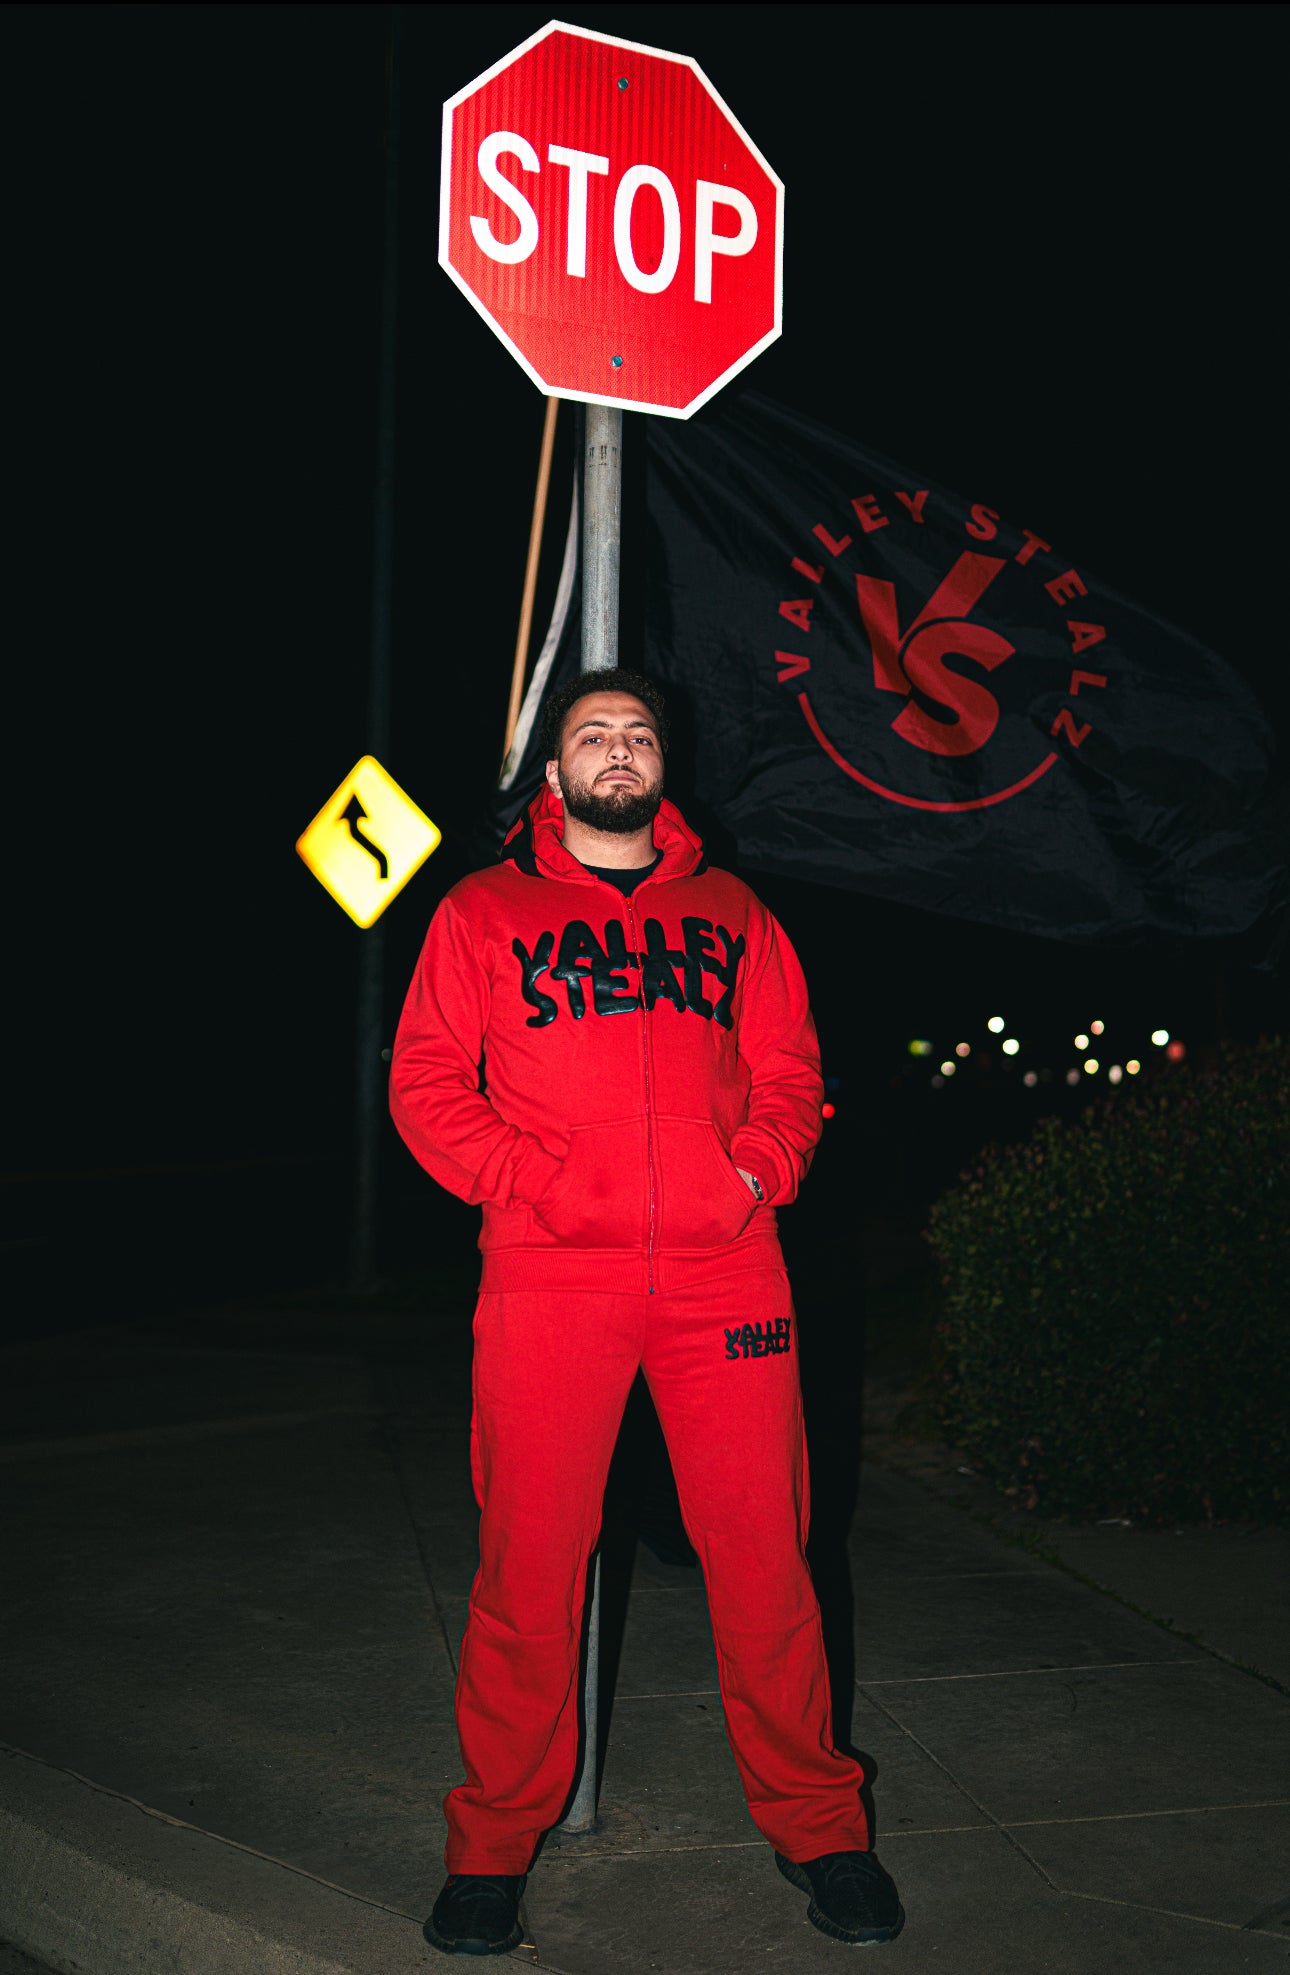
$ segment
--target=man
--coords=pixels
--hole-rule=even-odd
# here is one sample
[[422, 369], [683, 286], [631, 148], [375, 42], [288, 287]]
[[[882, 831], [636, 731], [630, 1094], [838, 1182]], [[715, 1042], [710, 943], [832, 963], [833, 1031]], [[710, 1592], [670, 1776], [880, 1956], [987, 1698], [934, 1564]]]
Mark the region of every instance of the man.
[[751, 1813], [786, 1877], [811, 1895], [809, 1919], [837, 1940], [891, 1941], [904, 1922], [896, 1890], [870, 1850], [858, 1764], [834, 1748], [819, 1613], [804, 1557], [807, 1483], [793, 1309], [775, 1229], [775, 1206], [793, 1200], [819, 1135], [822, 1096], [816, 1040], [799, 963], [773, 917], [739, 879], [707, 866], [699, 840], [663, 796], [666, 731], [662, 698], [646, 679], [620, 671], [585, 675], [554, 696], [545, 716], [546, 786], [508, 838], [501, 863], [454, 886], [433, 919], [394, 1042], [393, 1117], [415, 1156], [443, 1186], [483, 1208], [483, 1275], [475, 1322], [473, 1475], [481, 1512], [480, 1559], [461, 1656], [455, 1705], [466, 1778], [446, 1799], [448, 1879], [424, 1932], [444, 1952], [506, 1953], [522, 1940], [517, 1906], [538, 1845], [566, 1808], [579, 1745], [578, 1672], [583, 1600], [614, 1440], [637, 1368], [643, 1369], [668, 1443], [686, 1528], [704, 1569], [728, 1730]]

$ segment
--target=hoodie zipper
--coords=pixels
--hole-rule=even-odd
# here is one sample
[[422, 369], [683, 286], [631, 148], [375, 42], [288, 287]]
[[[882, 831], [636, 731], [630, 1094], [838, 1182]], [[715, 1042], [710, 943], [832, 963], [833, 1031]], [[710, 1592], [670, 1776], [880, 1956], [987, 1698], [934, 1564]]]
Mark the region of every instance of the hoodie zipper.
[[643, 992], [643, 957], [640, 947], [631, 895], [624, 896], [632, 950], [637, 956], [638, 989], [642, 1019], [642, 1040], [647, 1159], [649, 1187], [649, 1213], [647, 1255], [648, 1294], [655, 1294], [653, 1266], [655, 1256], [657, 1211], [652, 1120], [649, 1050], [649, 1034]]

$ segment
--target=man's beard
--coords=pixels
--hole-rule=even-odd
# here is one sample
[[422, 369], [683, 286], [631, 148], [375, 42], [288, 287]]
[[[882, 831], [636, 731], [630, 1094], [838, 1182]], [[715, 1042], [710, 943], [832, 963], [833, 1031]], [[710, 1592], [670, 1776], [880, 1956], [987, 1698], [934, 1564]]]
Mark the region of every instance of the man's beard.
[[650, 791], [616, 783], [597, 793], [593, 785], [574, 783], [560, 772], [559, 779], [566, 814], [587, 826], [608, 834], [633, 834], [651, 824], [659, 810], [663, 794], [661, 781]]

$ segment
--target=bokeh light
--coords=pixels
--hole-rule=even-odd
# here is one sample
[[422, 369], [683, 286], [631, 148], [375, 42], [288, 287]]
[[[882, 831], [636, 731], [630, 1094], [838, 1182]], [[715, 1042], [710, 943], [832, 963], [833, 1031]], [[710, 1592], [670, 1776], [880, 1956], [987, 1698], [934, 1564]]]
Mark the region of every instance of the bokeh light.
[[1090, 1038], [1088, 1034], [1081, 1033], [1074, 1036], [1074, 1046], [1077, 1050], [1082, 1052], [1088, 1050], [1090, 1043]]
[[1113, 1084], [1118, 1084], [1122, 1079], [1124, 1073], [1122, 1067], [1118, 1064], [1114, 1064], [1109, 1067], [1107, 1074], [1109, 1082]]
[[908, 1053], [913, 1056], [920, 1058], [929, 1056], [933, 1053], [934, 1045], [930, 1040], [916, 1038], [909, 1041], [907, 1045]]
[[1096, 1020], [1090, 1023], [1090, 1033], [1094, 1036], [1100, 1036], [1104, 1031], [1104, 1023], [1100, 1020]]
[[1025, 1073], [1023, 1079], [1024, 1085], [1028, 1088], [1032, 1088], [1036, 1087], [1038, 1080], [1037, 1074], [1032, 1070]]
[[1013, 1056], [1018, 1053], [1020, 1046], [1019, 1041], [1014, 1038], [1008, 1038], [1001, 1045], [1003, 1053], [1009, 1056]]
[[966, 1042], [961, 1042], [955, 1045], [955, 1055], [960, 1058], [966, 1058], [970, 1053], [970, 1045]]
[[1185, 1045], [1181, 1040], [1174, 1038], [1166, 1045], [1166, 1055], [1170, 1061], [1177, 1062], [1184, 1060], [1186, 1053]]
[[1004, 1017], [998, 1016], [994, 1016], [988, 1019], [987, 1027], [991, 1034], [997, 1034], [1002, 1033], [1006, 1025]]
[[1130, 1076], [1136, 1075], [1140, 1072], [1141, 1066], [1139, 1059], [1129, 1059], [1124, 1067]]
[[1151, 1042], [1158, 1047], [1163, 1047], [1167, 1045], [1170, 1039], [1169, 1031], [1163, 1029], [1155, 1029], [1151, 1035]]
[[943, 1077], [949, 1077], [954, 1075], [957, 1066], [953, 1059], [948, 1059], [940, 1064], [940, 1072]]
[[1076, 1068], [1071, 1068], [1066, 1074], [1066, 1082], [1072, 1086], [1077, 1085], [1080, 1081], [1080, 1071]]
[[1083, 1067], [1085, 1074], [1092, 1076], [1099, 1072], [1100, 1065], [1098, 1060], [1094, 1057], [1090, 1057], [1085, 1060]]
[[822, 1117], [825, 1119], [832, 1119], [836, 1114], [835, 1106], [829, 1102], [825, 1102], [822, 1106]]

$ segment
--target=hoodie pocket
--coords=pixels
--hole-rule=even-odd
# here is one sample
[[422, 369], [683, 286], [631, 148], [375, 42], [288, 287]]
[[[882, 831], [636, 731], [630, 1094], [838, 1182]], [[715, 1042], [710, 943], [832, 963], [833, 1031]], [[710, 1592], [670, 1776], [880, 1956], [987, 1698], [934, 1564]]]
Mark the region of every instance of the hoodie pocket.
[[676, 1248], [701, 1248], [721, 1246], [735, 1240], [747, 1225], [758, 1203], [751, 1190], [739, 1175], [711, 1122], [660, 1117], [656, 1122], [656, 1139], [661, 1182], [658, 1245]]
[[640, 1249], [647, 1245], [649, 1218], [649, 1178], [644, 1119], [572, 1127], [567, 1156], [532, 1210], [539, 1223], [550, 1233], [574, 1246]]

